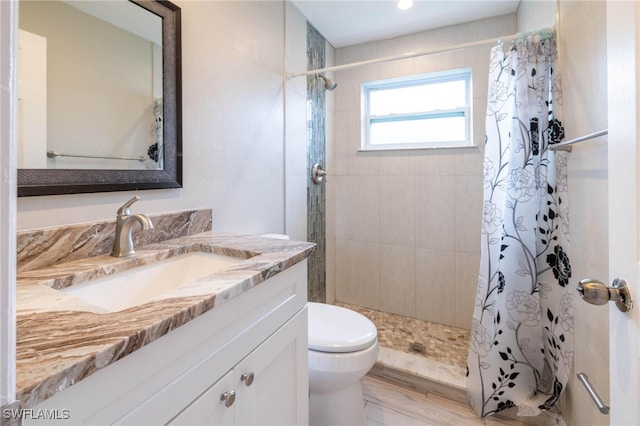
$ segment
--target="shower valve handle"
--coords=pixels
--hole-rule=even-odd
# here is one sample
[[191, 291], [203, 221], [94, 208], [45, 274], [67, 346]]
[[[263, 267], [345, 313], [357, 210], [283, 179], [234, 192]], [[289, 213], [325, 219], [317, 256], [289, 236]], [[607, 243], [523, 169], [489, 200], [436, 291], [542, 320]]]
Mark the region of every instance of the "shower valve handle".
[[582, 299], [591, 304], [598, 305], [602, 305], [606, 304], [610, 301], [614, 302], [621, 312], [627, 312], [631, 310], [633, 306], [630, 290], [628, 285], [624, 279], [616, 278], [610, 287], [600, 281], [591, 278], [587, 278], [580, 281], [576, 289], [580, 295]]
[[317, 163], [316, 163], [312, 166], [311, 173], [312, 181], [316, 184], [320, 184], [326, 182], [327, 178], [326, 179], [327, 172]]

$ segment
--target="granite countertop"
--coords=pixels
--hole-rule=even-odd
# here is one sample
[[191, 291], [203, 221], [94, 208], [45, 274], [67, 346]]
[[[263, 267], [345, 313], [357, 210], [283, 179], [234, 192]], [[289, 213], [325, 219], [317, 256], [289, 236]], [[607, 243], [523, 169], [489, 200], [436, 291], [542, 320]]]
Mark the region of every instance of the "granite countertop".
[[[316, 247], [311, 243], [208, 231], [198, 234], [169, 240], [137, 248], [135, 258], [117, 258], [106, 255], [92, 257], [19, 273], [17, 278], [17, 309], [16, 394], [24, 408], [30, 408], [86, 377], [159, 338], [176, 328], [259, 284], [274, 275], [305, 259]], [[97, 278], [187, 253], [197, 251], [226, 255], [246, 259], [221, 271], [162, 295], [145, 304], [114, 312], [86, 303], [58, 290]]]

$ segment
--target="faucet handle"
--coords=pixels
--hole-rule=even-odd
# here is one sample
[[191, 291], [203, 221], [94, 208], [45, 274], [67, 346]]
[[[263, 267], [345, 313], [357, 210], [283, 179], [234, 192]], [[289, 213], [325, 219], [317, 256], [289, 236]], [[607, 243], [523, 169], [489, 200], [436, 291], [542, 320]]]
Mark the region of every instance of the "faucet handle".
[[131, 212], [129, 208], [132, 204], [139, 200], [141, 198], [137, 195], [136, 195], [128, 201], [123, 204], [117, 211], [117, 215], [127, 215], [131, 214]]

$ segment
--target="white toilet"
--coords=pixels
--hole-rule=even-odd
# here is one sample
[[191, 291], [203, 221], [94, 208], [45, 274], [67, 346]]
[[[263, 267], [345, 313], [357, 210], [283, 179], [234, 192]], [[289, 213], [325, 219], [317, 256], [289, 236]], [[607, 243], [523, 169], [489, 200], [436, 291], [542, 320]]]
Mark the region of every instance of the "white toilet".
[[[308, 302], [308, 349], [309, 371], [309, 424], [313, 426], [358, 426], [364, 424], [364, 405], [360, 379], [374, 366], [379, 350], [376, 327], [368, 318], [354, 311], [337, 306], [322, 303]], [[280, 234], [263, 234], [266, 238], [288, 239], [288, 236]]]
[[341, 307], [320, 303], [308, 302], [308, 322], [309, 340], [308, 344], [309, 364], [309, 425], [347, 425], [352, 426], [364, 424], [364, 406], [360, 379], [374, 366], [379, 350], [376, 327], [369, 319], [358, 313]]

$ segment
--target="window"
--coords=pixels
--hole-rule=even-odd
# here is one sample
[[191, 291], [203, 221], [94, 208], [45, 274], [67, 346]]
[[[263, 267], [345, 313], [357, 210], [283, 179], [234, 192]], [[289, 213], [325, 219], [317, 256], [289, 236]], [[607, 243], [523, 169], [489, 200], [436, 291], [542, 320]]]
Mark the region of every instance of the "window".
[[460, 69], [403, 78], [363, 83], [362, 88], [363, 115], [362, 124], [362, 150], [382, 150], [449, 147], [466, 147], [473, 146], [471, 135], [471, 68]]

